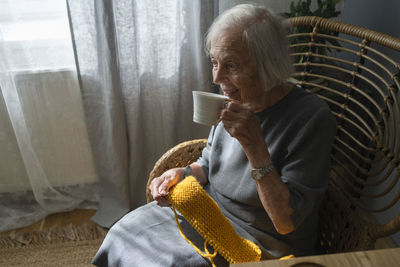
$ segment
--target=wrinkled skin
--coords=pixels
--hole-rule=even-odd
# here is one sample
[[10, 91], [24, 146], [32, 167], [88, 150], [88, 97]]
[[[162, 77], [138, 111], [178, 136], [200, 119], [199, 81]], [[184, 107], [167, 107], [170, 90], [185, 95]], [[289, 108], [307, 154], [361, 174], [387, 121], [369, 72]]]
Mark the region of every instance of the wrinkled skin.
[[183, 179], [184, 173], [182, 169], [180, 168], [176, 168], [165, 171], [161, 176], [160, 176], [153, 179], [150, 185], [150, 190], [154, 200], [156, 201], [157, 205], [165, 207], [165, 206], [169, 206], [170, 204], [166, 198], [169, 189]]

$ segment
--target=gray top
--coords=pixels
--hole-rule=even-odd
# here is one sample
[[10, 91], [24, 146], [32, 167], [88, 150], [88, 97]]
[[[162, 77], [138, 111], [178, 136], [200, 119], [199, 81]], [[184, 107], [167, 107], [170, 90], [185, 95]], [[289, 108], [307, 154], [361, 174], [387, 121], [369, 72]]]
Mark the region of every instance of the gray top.
[[301, 255], [307, 255], [315, 253], [316, 232], [319, 204], [327, 187], [328, 177], [330, 166], [330, 154], [331, 146], [336, 130], [336, 122], [327, 104], [317, 96], [294, 86], [290, 93], [274, 105], [257, 114], [273, 163], [284, 182], [290, 190], [290, 203], [294, 211], [292, 217], [296, 230], [288, 235], [280, 235], [275, 229], [258, 196], [255, 182], [250, 176], [251, 166], [238, 141], [227, 133], [221, 123], [211, 130], [207, 144], [198, 162], [203, 168], [209, 180], [206, 190], [218, 204], [224, 214], [233, 222], [239, 225], [249, 234], [256, 239], [260, 246], [274, 256], [282, 256], [290, 254]]
[[[267, 214], [264, 210], [257, 194], [255, 183], [250, 176], [250, 165], [239, 143], [227, 134], [221, 123], [211, 131], [207, 146], [198, 162], [202, 165], [209, 179], [206, 190], [216, 201], [239, 235], [258, 244], [263, 252], [263, 259], [268, 258], [268, 253], [276, 257], [292, 254], [296, 256], [313, 254], [316, 237], [317, 209], [327, 185], [330, 147], [336, 128], [336, 123], [326, 104], [316, 96], [295, 87], [287, 96], [273, 106], [258, 114], [263, 132], [271, 154], [273, 162], [281, 176], [291, 191], [291, 204], [295, 211], [292, 216], [297, 230], [287, 235], [281, 235], [276, 232]], [[210, 262], [195, 251], [191, 245], [183, 239], [176, 225], [172, 209], [159, 207], [152, 202], [128, 213], [110, 229], [93, 260], [93, 265], [102, 266], [211, 266]], [[178, 219], [184, 233], [197, 247], [202, 248], [204, 240], [180, 214]], [[215, 260], [217, 266], [228, 266], [229, 264], [219, 253]]]

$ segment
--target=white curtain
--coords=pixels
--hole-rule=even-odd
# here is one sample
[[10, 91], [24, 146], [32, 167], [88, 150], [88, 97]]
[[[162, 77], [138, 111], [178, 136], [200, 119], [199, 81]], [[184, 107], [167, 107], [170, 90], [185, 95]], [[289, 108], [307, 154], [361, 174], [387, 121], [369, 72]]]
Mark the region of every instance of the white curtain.
[[28, 225], [51, 213], [73, 209], [77, 207], [86, 208], [96, 208], [98, 200], [96, 185], [98, 179], [96, 174], [84, 119], [82, 101], [76, 74], [65, 2], [49, 0], [34, 1], [30, 0], [0, 0], [0, 163], [0, 231]]
[[88, 130], [101, 185], [100, 197], [100, 206], [94, 220], [104, 226], [109, 226], [129, 210], [145, 203], [145, 188], [149, 172], [158, 158], [168, 149], [179, 142], [190, 139], [207, 137], [209, 128], [193, 124], [192, 119], [192, 90], [211, 90], [211, 74], [208, 60], [205, 56], [203, 46], [203, 36], [213, 19], [214, 5], [213, 1], [166, 0], [162, 1], [146, 0], [91, 1], [69, 0], [68, 5], [76, 57]]
[[148, 175], [155, 162], [167, 149], [184, 140], [207, 137], [209, 128], [192, 123], [192, 90], [211, 90], [211, 76], [209, 63], [203, 52], [203, 37], [214, 16], [214, 1], [166, 0], [162, 1], [106, 0], [70, 0], [66, 1], [52, 0], [0, 0], [0, 231], [27, 225], [36, 221], [51, 213], [81, 208], [94, 208], [99, 209], [93, 220], [104, 226], [109, 226], [127, 212], [145, 202], [145, 187]]

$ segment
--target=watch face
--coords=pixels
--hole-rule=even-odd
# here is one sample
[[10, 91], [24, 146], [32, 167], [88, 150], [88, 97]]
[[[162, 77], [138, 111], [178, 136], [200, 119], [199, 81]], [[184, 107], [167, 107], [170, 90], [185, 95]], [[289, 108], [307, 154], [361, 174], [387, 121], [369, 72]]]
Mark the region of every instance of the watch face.
[[251, 177], [255, 180], [259, 180], [274, 169], [274, 166], [271, 164], [266, 167], [258, 169], [252, 169], [250, 175], [251, 173]]
[[252, 171], [251, 169], [251, 177], [255, 180], [260, 180], [263, 176], [264, 175], [260, 172], [261, 171], [257, 169], [253, 169]]

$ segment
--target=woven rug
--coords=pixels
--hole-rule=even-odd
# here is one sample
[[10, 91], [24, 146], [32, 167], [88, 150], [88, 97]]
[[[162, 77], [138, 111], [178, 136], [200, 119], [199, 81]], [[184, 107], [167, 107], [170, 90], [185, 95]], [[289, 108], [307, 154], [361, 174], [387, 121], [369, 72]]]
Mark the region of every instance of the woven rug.
[[70, 225], [61, 229], [40, 231], [25, 233], [0, 237], [0, 266], [91, 266], [91, 261], [101, 244], [106, 234], [105, 230], [95, 225], [86, 225], [76, 226]]

